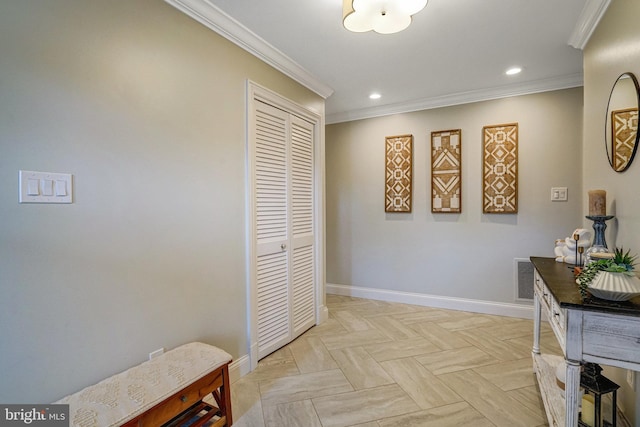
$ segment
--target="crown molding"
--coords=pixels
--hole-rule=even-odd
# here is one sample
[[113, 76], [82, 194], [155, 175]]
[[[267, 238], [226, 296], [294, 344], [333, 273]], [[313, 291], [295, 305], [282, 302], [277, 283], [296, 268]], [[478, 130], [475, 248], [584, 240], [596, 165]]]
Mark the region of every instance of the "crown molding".
[[243, 25], [206, 0], [164, 0], [169, 4], [235, 44], [294, 80], [325, 99], [335, 91], [322, 82], [283, 53]]
[[540, 80], [514, 85], [456, 93], [439, 97], [427, 98], [404, 103], [391, 104], [375, 107], [367, 108], [326, 115], [326, 124], [332, 124], [389, 115], [445, 107], [514, 96], [518, 96], [583, 86], [583, 73], [578, 73], [559, 77]]
[[583, 50], [612, 0], [587, 0], [568, 42], [572, 47]]
[[[325, 99], [335, 91], [322, 82], [290, 58], [207, 0], [164, 0], [169, 4], [276, 69]], [[557, 78], [541, 80], [522, 84], [457, 93], [433, 98], [426, 98], [403, 103], [392, 104], [331, 114], [326, 115], [326, 124], [330, 124], [395, 114], [450, 106], [508, 97], [583, 86], [583, 75], [580, 73]], [[579, 19], [569, 41], [570, 45], [579, 49], [583, 49], [612, 0], [587, 0]]]

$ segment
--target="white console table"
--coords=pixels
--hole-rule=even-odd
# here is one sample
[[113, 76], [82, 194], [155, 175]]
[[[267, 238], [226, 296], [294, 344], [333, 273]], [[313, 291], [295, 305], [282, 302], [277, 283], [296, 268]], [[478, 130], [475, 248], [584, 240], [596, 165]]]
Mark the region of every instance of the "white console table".
[[[636, 370], [640, 370], [640, 297], [627, 302], [613, 302], [590, 297], [583, 300], [576, 284], [572, 269], [566, 264], [556, 262], [554, 258], [530, 257], [534, 267], [534, 328], [533, 361], [550, 427], [578, 427], [580, 367], [582, 361]], [[540, 330], [541, 314], [544, 309], [552, 329], [562, 349], [566, 364], [565, 399], [556, 384], [555, 371], [562, 358], [540, 353]]]

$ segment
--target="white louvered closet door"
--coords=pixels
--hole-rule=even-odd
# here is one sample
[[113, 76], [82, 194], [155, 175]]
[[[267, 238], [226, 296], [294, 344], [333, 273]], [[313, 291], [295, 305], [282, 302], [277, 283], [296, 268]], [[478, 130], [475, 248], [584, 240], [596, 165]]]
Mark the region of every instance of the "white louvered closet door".
[[253, 177], [255, 244], [256, 249], [255, 270], [255, 296], [257, 311], [257, 334], [258, 360], [288, 343], [307, 329], [315, 324], [315, 309], [313, 219], [313, 125], [282, 110], [257, 101], [254, 113], [255, 123], [253, 147], [254, 172]]
[[314, 163], [313, 154], [313, 125], [295, 116], [291, 116], [291, 142], [290, 146], [291, 196], [291, 245], [293, 249], [292, 258], [292, 303], [293, 339], [311, 327], [315, 324], [315, 284], [314, 275], [315, 267], [314, 244], [314, 216], [313, 167]]

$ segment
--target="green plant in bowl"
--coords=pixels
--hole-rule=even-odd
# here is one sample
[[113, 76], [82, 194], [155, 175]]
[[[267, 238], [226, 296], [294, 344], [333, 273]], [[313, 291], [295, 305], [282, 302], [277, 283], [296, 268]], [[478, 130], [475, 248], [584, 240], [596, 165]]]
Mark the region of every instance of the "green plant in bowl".
[[580, 292], [583, 298], [586, 298], [588, 286], [601, 271], [613, 273], [621, 273], [631, 276], [635, 276], [634, 270], [637, 257], [636, 255], [631, 255], [630, 250], [624, 251], [624, 248], [616, 248], [612, 259], [603, 259], [592, 262], [585, 266], [579, 275], [577, 276], [576, 281], [580, 289]]

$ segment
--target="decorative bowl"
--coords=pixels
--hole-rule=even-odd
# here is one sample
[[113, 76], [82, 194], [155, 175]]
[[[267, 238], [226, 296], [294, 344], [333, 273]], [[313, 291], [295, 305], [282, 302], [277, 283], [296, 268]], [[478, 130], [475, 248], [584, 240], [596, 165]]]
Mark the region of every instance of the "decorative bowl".
[[636, 296], [640, 295], [640, 279], [635, 275], [629, 275], [625, 273], [621, 273], [604, 271], [599, 271], [588, 286], [589, 292], [594, 296], [603, 299], [613, 301], [626, 301]]

